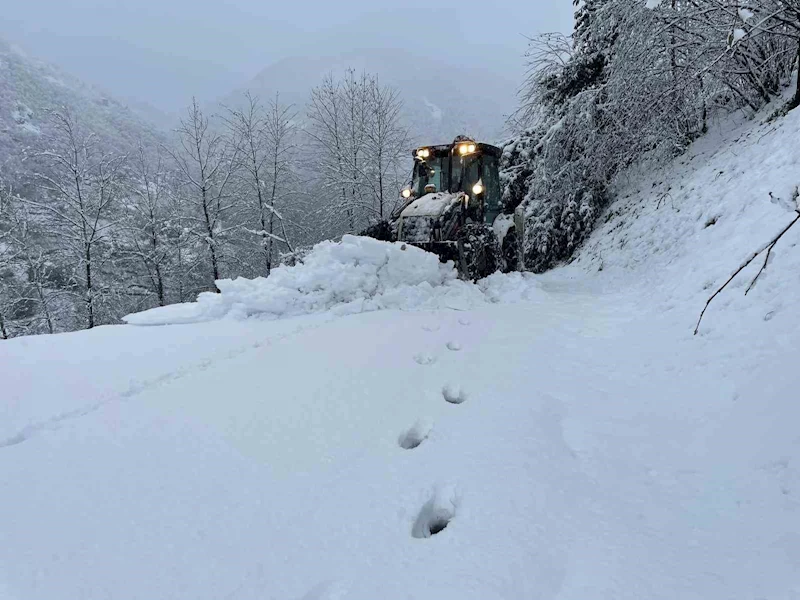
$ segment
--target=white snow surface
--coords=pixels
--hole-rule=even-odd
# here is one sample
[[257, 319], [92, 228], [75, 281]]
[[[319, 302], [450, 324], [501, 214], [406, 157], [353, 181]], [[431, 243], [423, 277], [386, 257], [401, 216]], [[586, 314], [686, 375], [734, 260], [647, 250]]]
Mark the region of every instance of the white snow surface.
[[[756, 261], [711, 304], [698, 336], [691, 335], [702, 305], [740, 263], [793, 219], [800, 176], [800, 109], [774, 122], [728, 120], [671, 165], [631, 173], [601, 225], [572, 264], [542, 276], [498, 274], [472, 287], [474, 300], [454, 308], [407, 301], [416, 311], [387, 310], [341, 315], [329, 308], [425, 291], [433, 299], [455, 283], [450, 272], [408, 253], [398, 258], [401, 275], [380, 275], [376, 266], [402, 250], [375, 245], [361, 276], [376, 286], [353, 285], [355, 261], [334, 255], [367, 252], [359, 239], [327, 247], [326, 265], [340, 264], [343, 304], [332, 303], [326, 291], [298, 284], [304, 273], [319, 285], [314, 269], [286, 272], [288, 306], [312, 307], [315, 313], [291, 317], [293, 309], [261, 312], [284, 319], [229, 319], [154, 328], [113, 326], [64, 335], [15, 339], [0, 343], [0, 596], [21, 600], [57, 599], [262, 600], [486, 599], [608, 600], [797, 600], [800, 596], [800, 373], [796, 369], [800, 338], [800, 229], [789, 231], [774, 249], [767, 269], [747, 297], [743, 292], [761, 265]], [[212, 314], [231, 314], [224, 289]], [[241, 283], [254, 305], [273, 301]]]
[[301, 265], [277, 267], [268, 278], [225, 280], [216, 281], [221, 293], [202, 293], [196, 302], [157, 308], [124, 317], [125, 322], [134, 325], [186, 324], [226, 318], [245, 318], [256, 315], [266, 318], [284, 318], [331, 310], [340, 315], [384, 309], [454, 308], [471, 306], [484, 301], [480, 290], [459, 280], [452, 263], [440, 264], [437, 257], [408, 244], [383, 242], [368, 238], [347, 235], [339, 242], [321, 242], [305, 257]]
[[427, 194], [417, 199], [404, 209], [401, 214], [402, 217], [418, 217], [422, 216], [433, 217], [439, 217], [447, 209], [460, 200], [460, 195], [447, 192], [434, 192], [436, 193]]

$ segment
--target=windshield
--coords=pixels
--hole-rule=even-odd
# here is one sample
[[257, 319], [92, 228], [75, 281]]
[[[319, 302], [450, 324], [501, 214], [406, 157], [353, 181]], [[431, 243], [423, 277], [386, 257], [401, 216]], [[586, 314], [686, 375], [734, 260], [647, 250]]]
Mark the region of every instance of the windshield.
[[436, 155], [424, 160], [416, 160], [414, 168], [414, 175], [412, 184], [412, 188], [416, 196], [420, 197], [425, 194], [425, 187], [429, 184], [433, 184], [437, 192], [447, 190], [449, 186], [449, 155], [436, 156]]
[[453, 164], [452, 191], [461, 191], [470, 194], [473, 186], [481, 179], [480, 168], [480, 155], [473, 154], [465, 157], [454, 157]]

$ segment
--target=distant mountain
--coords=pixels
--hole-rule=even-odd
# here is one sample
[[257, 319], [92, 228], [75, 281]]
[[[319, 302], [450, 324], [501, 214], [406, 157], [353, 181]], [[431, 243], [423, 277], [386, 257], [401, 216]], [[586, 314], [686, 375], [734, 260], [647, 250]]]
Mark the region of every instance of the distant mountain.
[[138, 139], [152, 140], [161, 137], [158, 128], [150, 123], [149, 116], [145, 116], [146, 109], [134, 109], [51, 65], [28, 56], [22, 50], [0, 39], [0, 167], [13, 168], [13, 164], [21, 159], [24, 149], [33, 146], [48, 127], [47, 111], [62, 106], [68, 106], [86, 129], [93, 132], [109, 145], [126, 149]]
[[340, 76], [349, 68], [379, 76], [380, 81], [400, 89], [405, 105], [406, 117], [415, 137], [423, 143], [450, 142], [457, 134], [466, 134], [491, 142], [501, 137], [505, 119], [514, 106], [517, 83], [496, 75], [491, 70], [450, 64], [436, 58], [434, 47], [428, 57], [401, 50], [373, 48], [353, 51], [335, 56], [306, 56], [283, 59], [266, 68], [240, 89], [222, 99], [224, 104], [235, 104], [243, 91], [248, 89], [263, 99], [272, 98], [278, 91], [283, 102], [294, 104], [299, 109], [303, 109], [308, 101], [310, 91], [328, 72]]

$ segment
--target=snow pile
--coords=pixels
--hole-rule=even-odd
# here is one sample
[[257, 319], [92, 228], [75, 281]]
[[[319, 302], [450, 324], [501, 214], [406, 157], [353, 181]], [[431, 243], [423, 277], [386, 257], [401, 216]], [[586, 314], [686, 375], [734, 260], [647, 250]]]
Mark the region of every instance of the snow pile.
[[537, 276], [529, 273], [514, 272], [507, 274], [497, 272], [478, 282], [478, 286], [484, 294], [485, 300], [489, 303], [497, 303], [508, 304], [533, 301], [537, 296], [542, 295]]
[[221, 293], [201, 293], [196, 302], [157, 308], [123, 317], [125, 322], [135, 325], [157, 325], [195, 323], [227, 318], [241, 319], [256, 315], [274, 319], [322, 312], [332, 310], [337, 314], [350, 314], [385, 309], [452, 308], [473, 306], [485, 302], [480, 289], [457, 279], [457, 273], [452, 263], [441, 264], [436, 256], [410, 245], [347, 235], [339, 242], [326, 241], [319, 244], [296, 266], [282, 266], [274, 270], [269, 278], [222, 280], [216, 281]]

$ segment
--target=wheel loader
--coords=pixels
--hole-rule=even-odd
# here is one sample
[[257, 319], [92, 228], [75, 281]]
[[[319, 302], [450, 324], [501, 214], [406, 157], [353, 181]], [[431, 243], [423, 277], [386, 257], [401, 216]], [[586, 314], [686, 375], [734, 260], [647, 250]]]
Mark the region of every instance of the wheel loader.
[[401, 201], [389, 220], [374, 225], [361, 234], [387, 241], [399, 241], [411, 244], [438, 255], [441, 261], [453, 260], [463, 279], [478, 280], [498, 270], [509, 271], [517, 267], [519, 237], [514, 215], [503, 214], [499, 170], [500, 149], [459, 135], [452, 144], [424, 146], [413, 150], [414, 164], [410, 184], [401, 191]]

